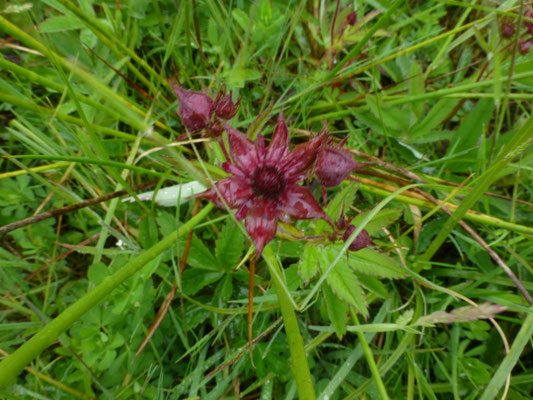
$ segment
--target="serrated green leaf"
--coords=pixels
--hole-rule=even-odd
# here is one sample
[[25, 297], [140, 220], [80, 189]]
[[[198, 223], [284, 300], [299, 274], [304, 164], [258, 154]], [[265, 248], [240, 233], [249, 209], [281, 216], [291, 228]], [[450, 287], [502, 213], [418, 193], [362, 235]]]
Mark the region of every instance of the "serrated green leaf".
[[[193, 234], [187, 260], [187, 264], [194, 267], [199, 268], [206, 270], [218, 271], [220, 268], [217, 261], [211, 252], [195, 234]], [[186, 241], [186, 237], [180, 239], [180, 254], [182, 257]]]
[[232, 278], [230, 275], [226, 275], [220, 282], [217, 287], [215, 291], [215, 298], [219, 298], [222, 302], [227, 302], [231, 297], [233, 289]]
[[149, 214], [139, 222], [139, 241], [143, 249], [147, 249], [153, 246], [158, 240], [158, 231], [154, 215], [153, 214]]
[[[374, 250], [368, 249], [362, 249], [356, 252], [350, 252], [349, 260], [350, 266], [358, 272], [383, 278], [396, 279], [405, 277], [405, 273], [401, 267], [391, 258]], [[336, 250], [339, 251], [340, 247]]]
[[[354, 306], [364, 317], [368, 316], [368, 312], [362, 288], [358, 279], [354, 273], [348, 266], [345, 258], [341, 257], [335, 266], [327, 276], [326, 281], [329, 286], [337, 296], [348, 304]], [[326, 249], [320, 249], [319, 253], [320, 268], [322, 272], [326, 271], [335, 259], [338, 253], [335, 249], [328, 248]]]
[[232, 220], [228, 219], [225, 225], [219, 235], [215, 243], [215, 254], [218, 262], [226, 271], [230, 271], [234, 266], [238, 264], [244, 250], [244, 237], [239, 228]]
[[103, 281], [110, 273], [107, 266], [103, 263], [101, 261], [90, 266], [87, 273], [87, 276], [90, 282], [96, 285], [97, 285]]
[[398, 136], [404, 132], [408, 131], [411, 126], [416, 122], [416, 118], [409, 108], [394, 106], [388, 106], [381, 103], [375, 95], [367, 95], [364, 97], [369, 108], [375, 117], [377, 119], [388, 128], [388, 132], [394, 136]]
[[163, 211], [159, 211], [156, 220], [159, 227], [160, 231], [163, 236], [166, 236], [177, 229], [176, 220], [175, 216], [167, 212]]
[[[371, 221], [365, 226], [365, 230], [371, 235], [379, 231], [384, 227], [392, 223], [398, 219], [402, 215], [403, 211], [400, 209], [387, 208], [380, 211], [377, 215], [373, 217]], [[352, 220], [352, 224], [358, 226], [370, 211], [357, 216]]]
[[223, 276], [223, 272], [218, 272], [195, 269], [186, 269], [185, 270], [182, 276], [182, 284], [183, 292], [188, 295], [193, 295], [195, 294], [204, 287], [218, 280]]
[[315, 276], [318, 270], [319, 258], [319, 250], [316, 246], [310, 245], [305, 245], [300, 261], [298, 265], [298, 272], [303, 281], [307, 283]]
[[323, 287], [325, 296], [328, 315], [330, 320], [334, 326], [337, 336], [340, 341], [346, 332], [347, 328], [347, 319], [348, 305], [337, 297], [327, 285]]
[[391, 297], [384, 284], [374, 277], [364, 274], [359, 273], [355, 272], [357, 276], [363, 286], [368, 292], [372, 292], [374, 294], [378, 297], [385, 299]]

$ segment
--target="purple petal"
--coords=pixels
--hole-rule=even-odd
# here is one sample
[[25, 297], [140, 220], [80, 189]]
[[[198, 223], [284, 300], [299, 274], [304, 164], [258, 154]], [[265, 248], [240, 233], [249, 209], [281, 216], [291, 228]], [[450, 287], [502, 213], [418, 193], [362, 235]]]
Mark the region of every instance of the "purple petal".
[[[351, 251], [357, 251], [370, 246], [375, 245], [367, 231], [363, 229], [350, 244], [348, 249]], [[351, 235], [357, 228], [355, 225], [349, 225], [343, 235], [343, 241], [347, 241]]]
[[268, 215], [270, 214], [266, 208], [268, 207], [266, 202], [259, 201], [248, 210], [245, 220], [245, 227], [255, 244], [256, 248], [256, 258], [259, 258], [266, 244], [274, 238], [277, 228], [277, 215]]
[[230, 152], [235, 164], [243, 171], [251, 171], [255, 170], [258, 164], [258, 153], [256, 147], [251, 140], [241, 133], [234, 129], [228, 124], [224, 122], [224, 127], [228, 134]]
[[267, 152], [267, 157], [266, 159], [268, 163], [277, 164], [288, 153], [289, 147], [289, 138], [288, 131], [283, 113], [282, 111], [279, 115], [278, 122], [276, 127], [271, 141], [268, 147]]
[[316, 159], [319, 150], [325, 139], [325, 135], [320, 135], [313, 138], [308, 142], [297, 145], [287, 157], [282, 162], [280, 169], [284, 172], [287, 179], [292, 183], [296, 183], [300, 181], [311, 166], [312, 166]]
[[319, 204], [307, 189], [300, 186], [292, 185], [287, 188], [282, 200], [283, 204], [281, 210], [292, 218], [297, 219], [311, 219], [322, 218], [329, 221], [329, 219], [324, 212]]
[[[252, 189], [246, 180], [239, 177], [234, 176], [232, 177], [226, 178], [219, 181], [214, 184], [227, 204], [229, 208], [234, 209], [242, 206], [252, 195]], [[205, 198], [213, 202], [217, 206], [221, 208], [226, 207], [217, 193], [214, 187], [213, 187], [205, 191], [196, 195], [192, 196], [192, 198]]]
[[241, 169], [234, 165], [228, 162], [224, 162], [221, 167], [225, 170], [224, 171], [232, 174], [239, 177], [246, 178], [249, 176], [250, 171], [242, 171]]

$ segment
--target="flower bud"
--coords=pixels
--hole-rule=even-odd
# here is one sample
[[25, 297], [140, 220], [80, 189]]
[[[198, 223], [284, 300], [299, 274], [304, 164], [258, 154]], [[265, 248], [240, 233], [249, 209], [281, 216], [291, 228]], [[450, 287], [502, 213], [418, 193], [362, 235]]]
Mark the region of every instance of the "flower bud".
[[325, 144], [320, 151], [318, 155], [315, 170], [317, 176], [319, 181], [323, 187], [334, 187], [339, 185], [352, 171], [363, 168], [363, 165], [354, 161], [351, 154], [345, 150]]
[[219, 91], [215, 100], [215, 112], [217, 116], [223, 119], [228, 120], [233, 118], [237, 112], [240, 100], [236, 103], [233, 104], [231, 90], [229, 94], [226, 94], [226, 90], [222, 91]]
[[525, 40], [520, 41], [518, 45], [518, 50], [520, 53], [520, 54], [524, 55], [528, 54], [533, 44], [533, 39], [528, 39], [530, 40], [523, 39]]
[[218, 121], [217, 121], [211, 125], [209, 129], [209, 136], [214, 137], [219, 137], [222, 133], [224, 129]]
[[357, 20], [357, 15], [356, 11], [351, 11], [346, 18], [347, 23], [352, 26], [353, 26], [356, 24]]
[[515, 31], [515, 24], [511, 22], [502, 22], [501, 25], [501, 33], [504, 38], [510, 38], [514, 35]]
[[174, 93], [177, 95], [179, 104], [179, 109], [178, 113], [185, 127], [192, 133], [198, 132], [206, 128], [210, 125], [212, 116], [214, 111], [214, 105], [212, 100], [204, 93], [185, 90], [171, 82]]
[[525, 18], [524, 20], [524, 24], [528, 32], [528, 33], [533, 35], [533, 21], [529, 21], [532, 20], [533, 20], [533, 9], [529, 8], [524, 12], [523, 17]]
[[[349, 246], [349, 251], [357, 251], [375, 244], [374, 243], [367, 231], [363, 229], [352, 242]], [[354, 225], [349, 225], [344, 233], [342, 238], [345, 243], [354, 231], [358, 228]]]

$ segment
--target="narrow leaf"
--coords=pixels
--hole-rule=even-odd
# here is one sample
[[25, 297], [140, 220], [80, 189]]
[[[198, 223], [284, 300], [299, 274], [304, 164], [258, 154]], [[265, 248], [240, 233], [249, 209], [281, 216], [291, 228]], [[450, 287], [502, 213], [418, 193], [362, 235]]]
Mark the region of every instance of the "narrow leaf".
[[323, 287], [326, 301], [326, 305], [329, 318], [333, 325], [338, 338], [340, 341], [346, 332], [347, 328], [347, 321], [348, 305], [340, 300], [331, 290], [327, 285]]

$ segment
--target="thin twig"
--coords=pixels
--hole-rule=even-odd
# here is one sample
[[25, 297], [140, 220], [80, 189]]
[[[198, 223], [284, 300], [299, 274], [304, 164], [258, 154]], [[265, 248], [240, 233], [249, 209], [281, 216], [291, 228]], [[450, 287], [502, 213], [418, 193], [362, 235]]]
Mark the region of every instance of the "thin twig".
[[253, 360], [253, 335], [252, 331], [253, 309], [253, 293], [254, 285], [255, 269], [256, 257], [252, 256], [250, 259], [249, 280], [248, 306], [248, 336], [249, 348], [251, 364], [255, 368]]
[[[43, 220], [68, 213], [106, 201], [115, 198], [128, 194], [128, 190], [122, 190], [111, 193], [75, 204], [50, 211], [20, 220], [10, 224], [0, 227], [0, 235], [3, 235], [16, 229], [39, 222]], [[155, 185], [160, 179], [156, 179], [131, 187], [132, 192], [142, 189]]]

